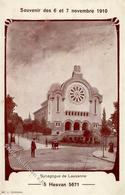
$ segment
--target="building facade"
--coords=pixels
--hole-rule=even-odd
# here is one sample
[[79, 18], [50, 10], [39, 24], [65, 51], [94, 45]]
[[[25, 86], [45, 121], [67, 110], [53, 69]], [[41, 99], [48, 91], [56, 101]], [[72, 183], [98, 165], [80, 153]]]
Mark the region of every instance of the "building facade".
[[41, 121], [43, 117], [46, 119], [48, 127], [52, 128], [52, 133], [55, 134], [58, 132], [61, 135], [82, 135], [83, 133], [86, 129], [90, 130], [93, 134], [93, 138], [95, 138], [95, 139], [99, 136], [99, 132], [101, 125], [101, 111], [102, 95], [100, 95], [98, 90], [96, 89], [98, 88], [93, 87], [84, 79], [81, 71], [81, 67], [77, 65], [75, 65], [73, 70], [72, 77], [67, 80], [62, 84], [56, 83], [52, 84], [48, 92], [47, 96], [47, 100], [41, 104], [41, 108], [35, 112], [34, 113], [34, 118], [37, 120]]

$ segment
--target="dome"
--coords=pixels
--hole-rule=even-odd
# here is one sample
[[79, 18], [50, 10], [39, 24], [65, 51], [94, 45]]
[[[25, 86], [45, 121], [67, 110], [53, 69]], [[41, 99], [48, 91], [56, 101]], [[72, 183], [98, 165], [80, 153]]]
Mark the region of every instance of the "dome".
[[51, 85], [49, 91], [49, 92], [53, 92], [59, 90], [61, 90], [61, 84], [59, 83], [55, 83]]
[[94, 94], [98, 93], [99, 92], [97, 88], [93, 87], [92, 89]]

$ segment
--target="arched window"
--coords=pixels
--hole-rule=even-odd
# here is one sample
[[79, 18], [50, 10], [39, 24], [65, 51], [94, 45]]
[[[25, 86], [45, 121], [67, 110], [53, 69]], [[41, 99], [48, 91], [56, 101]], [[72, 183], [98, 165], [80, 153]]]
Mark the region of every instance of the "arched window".
[[85, 121], [82, 125], [82, 129], [83, 131], [88, 130], [88, 123], [86, 122]]
[[67, 121], [65, 124], [65, 131], [70, 130], [71, 130], [71, 122]]
[[75, 122], [74, 125], [74, 130], [80, 130], [80, 126], [79, 122]]
[[94, 104], [95, 102], [95, 107], [94, 105], [95, 109], [94, 111], [96, 115], [96, 105], [97, 103], [96, 98]]
[[59, 96], [57, 96], [57, 112], [59, 112]]

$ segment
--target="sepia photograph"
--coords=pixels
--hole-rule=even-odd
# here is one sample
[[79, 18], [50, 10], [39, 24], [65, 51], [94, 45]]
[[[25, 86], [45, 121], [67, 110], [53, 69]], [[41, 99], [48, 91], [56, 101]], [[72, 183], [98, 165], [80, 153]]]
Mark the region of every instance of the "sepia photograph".
[[5, 33], [5, 68], [6, 72], [5, 81], [5, 147], [5, 155], [6, 159], [5, 168], [6, 174], [15, 171], [27, 171], [31, 170], [40, 171], [112, 171], [117, 164], [118, 171], [119, 153], [119, 105], [118, 44], [118, 33], [115, 22], [111, 19], [103, 20], [8, 20]]

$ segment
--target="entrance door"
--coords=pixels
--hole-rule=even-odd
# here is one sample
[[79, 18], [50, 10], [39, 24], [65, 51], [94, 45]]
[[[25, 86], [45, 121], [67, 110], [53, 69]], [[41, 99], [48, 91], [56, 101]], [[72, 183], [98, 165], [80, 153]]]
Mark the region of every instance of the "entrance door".
[[85, 121], [82, 125], [82, 129], [83, 131], [88, 130], [88, 123], [86, 122]]
[[65, 124], [65, 131], [71, 130], [71, 122], [67, 121]]
[[75, 122], [74, 125], [74, 130], [80, 130], [80, 126], [79, 122]]

